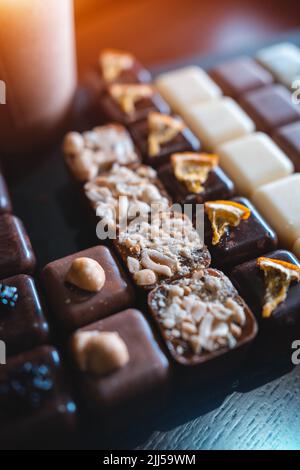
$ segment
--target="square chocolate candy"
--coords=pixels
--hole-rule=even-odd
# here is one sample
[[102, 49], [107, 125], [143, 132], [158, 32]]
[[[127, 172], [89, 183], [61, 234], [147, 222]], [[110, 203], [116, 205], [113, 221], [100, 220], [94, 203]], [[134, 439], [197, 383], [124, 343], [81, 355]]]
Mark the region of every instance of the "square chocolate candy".
[[283, 150], [293, 162], [295, 167], [295, 170], [299, 172], [300, 170], [300, 120], [298, 121], [279, 128], [274, 132], [273, 137], [276, 142]]
[[[218, 165], [210, 165], [210, 160], [214, 160], [215, 155], [191, 153], [184, 153], [182, 154], [176, 154], [171, 157], [171, 163], [163, 166], [159, 169], [158, 176], [171, 196], [174, 202], [182, 204], [203, 204], [205, 201], [215, 199], [227, 199], [233, 197], [234, 193], [234, 184]], [[192, 179], [192, 171], [196, 173]]]
[[[139, 402], [144, 408], [146, 403], [157, 400], [157, 394], [161, 395], [168, 382], [169, 374], [169, 363], [154, 337], [150, 327], [141, 312], [132, 308], [76, 331], [71, 339], [71, 358], [73, 362], [79, 388], [81, 389], [84, 404], [87, 408], [91, 408], [103, 413], [109, 413], [110, 418], [113, 411], [119, 410], [123, 411], [130, 407], [130, 414], [134, 414]], [[118, 419], [122, 418], [118, 414]]]
[[238, 58], [227, 61], [218, 65], [210, 70], [210, 75], [222, 89], [225, 95], [237, 98], [246, 92], [254, 90], [273, 83], [273, 79], [271, 74], [254, 60], [251, 57], [243, 56]]
[[197, 372], [199, 380], [207, 376], [215, 380], [219, 377], [229, 372], [242, 361], [244, 348], [251, 343], [257, 332], [257, 325], [253, 315], [245, 303], [240, 297], [228, 278], [222, 272], [212, 269], [205, 269], [194, 273], [191, 277], [187, 277], [163, 284], [149, 294], [148, 301], [150, 312], [158, 325], [170, 354], [174, 362], [187, 370]]
[[12, 211], [12, 206], [7, 186], [5, 179], [0, 166], [0, 214], [10, 212]]
[[65, 381], [58, 351], [50, 346], [42, 346], [9, 359], [6, 365], [0, 366], [0, 447], [25, 446], [30, 442], [36, 446], [42, 442], [44, 446], [48, 441], [59, 440], [74, 431], [76, 423], [76, 406], [69, 394]]
[[[275, 233], [248, 199], [236, 197], [232, 199], [233, 204], [242, 205], [248, 213], [247, 218], [242, 217], [235, 227], [236, 220], [231, 224], [229, 223], [217, 243], [213, 242], [215, 231], [212, 229], [211, 216], [213, 216], [217, 227], [222, 229], [224, 222], [224, 215], [222, 212], [223, 208], [218, 204], [212, 208], [212, 212], [210, 218], [208, 215], [208, 210], [205, 216], [205, 241], [211, 254], [213, 265], [218, 267], [227, 268], [277, 248], [277, 237]], [[233, 213], [239, 207], [233, 207]], [[221, 209], [220, 215], [218, 215], [217, 209]], [[208, 200], [208, 205], [213, 204]], [[225, 219], [229, 217], [227, 212]], [[215, 201], [218, 203], [223, 201]]]
[[[256, 258], [236, 266], [231, 272], [230, 277], [240, 294], [245, 300], [253, 311], [259, 323], [271, 325], [279, 327], [288, 327], [293, 328], [296, 324], [300, 329], [300, 320], [299, 316], [300, 304], [300, 283], [292, 282], [288, 290], [286, 299], [277, 306], [270, 316], [264, 318], [263, 313], [263, 308], [265, 303], [266, 289], [266, 281], [263, 270], [259, 266]], [[300, 267], [298, 259], [291, 253], [285, 250], [278, 250], [267, 254], [266, 253], [265, 258], [282, 261]]]
[[141, 154], [145, 163], [155, 167], [159, 166], [169, 161], [171, 154], [180, 152], [193, 151], [198, 151], [200, 148], [200, 143], [196, 136], [191, 132], [180, 118], [176, 116], [171, 116], [154, 112], [148, 114], [148, 119], [137, 123], [130, 127], [130, 131], [137, 147]]
[[169, 106], [163, 99], [158, 92], [152, 85], [144, 84], [131, 84], [125, 85], [119, 84], [109, 85], [107, 93], [101, 95], [99, 102], [100, 112], [106, 120], [113, 122], [117, 122], [127, 126], [139, 121], [146, 119], [150, 111], [155, 111], [166, 114], [169, 114], [170, 110]]
[[49, 329], [48, 324], [44, 315], [38, 293], [33, 279], [26, 275], [17, 275], [0, 281], [0, 338], [5, 342], [7, 355], [11, 356], [40, 345], [47, 343], [49, 336]]
[[0, 278], [7, 277], [17, 274], [31, 273], [34, 270], [36, 262], [35, 256], [33, 252], [31, 244], [22, 222], [16, 217], [9, 214], [0, 215]]
[[98, 84], [100, 92], [104, 92], [107, 86], [113, 83], [129, 84], [136, 83], [149, 83], [152, 79], [150, 72], [142, 66], [138, 60], [130, 53], [114, 49], [103, 49], [99, 55], [99, 68], [97, 72], [99, 84]]
[[241, 105], [253, 120], [255, 122], [257, 129], [269, 133], [280, 127], [300, 119], [300, 106], [293, 103], [290, 91], [283, 86], [275, 84], [256, 90], [246, 93], [241, 99]]
[[43, 269], [42, 277], [49, 304], [57, 321], [65, 331], [71, 331], [92, 322], [106, 317], [134, 304], [134, 293], [132, 287], [123, 271], [109, 249], [103, 246], [97, 246], [50, 263]]

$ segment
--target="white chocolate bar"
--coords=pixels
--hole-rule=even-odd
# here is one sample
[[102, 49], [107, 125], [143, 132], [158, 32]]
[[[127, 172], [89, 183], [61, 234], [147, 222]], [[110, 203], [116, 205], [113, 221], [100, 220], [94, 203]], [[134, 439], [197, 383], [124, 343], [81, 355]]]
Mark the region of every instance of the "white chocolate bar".
[[260, 50], [255, 57], [260, 63], [272, 73], [279, 82], [289, 87], [292, 85], [293, 81], [300, 78], [300, 49], [292, 43], [283, 43]]

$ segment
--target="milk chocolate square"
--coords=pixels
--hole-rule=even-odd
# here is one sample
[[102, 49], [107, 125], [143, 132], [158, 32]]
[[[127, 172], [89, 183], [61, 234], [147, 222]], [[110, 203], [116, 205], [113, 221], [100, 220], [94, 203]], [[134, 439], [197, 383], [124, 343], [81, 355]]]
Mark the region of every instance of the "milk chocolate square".
[[[127, 307], [134, 305], [134, 294], [133, 289], [121, 267], [109, 249], [103, 246], [97, 246], [50, 263], [43, 269], [42, 276], [44, 286], [49, 304], [57, 322], [63, 330], [68, 332], [85, 325], [108, 316]], [[92, 259], [99, 263], [105, 273], [105, 284], [99, 292], [92, 292], [79, 288], [65, 280], [74, 260], [84, 257]]]
[[295, 170], [299, 172], [300, 170], [300, 120], [298, 121], [279, 128], [274, 132], [273, 137], [277, 144], [279, 145], [292, 161], [295, 167]]
[[22, 222], [16, 217], [9, 214], [0, 215], [0, 277], [3, 278], [18, 274], [32, 273], [35, 267], [36, 261], [31, 244]]
[[218, 267], [227, 268], [248, 260], [277, 248], [277, 238], [276, 234], [251, 203], [248, 199], [236, 197], [231, 200], [243, 205], [251, 210], [251, 216], [246, 220], [241, 220], [238, 226], [235, 227], [229, 226], [217, 245], [212, 245], [212, 227], [207, 215], [205, 215], [205, 241], [211, 254], [213, 265]]
[[33, 348], [46, 343], [49, 338], [49, 327], [43, 311], [34, 280], [30, 277], [25, 275], [18, 275], [7, 279], [0, 280], [0, 338], [5, 342], [6, 346], [7, 355], [11, 356]]

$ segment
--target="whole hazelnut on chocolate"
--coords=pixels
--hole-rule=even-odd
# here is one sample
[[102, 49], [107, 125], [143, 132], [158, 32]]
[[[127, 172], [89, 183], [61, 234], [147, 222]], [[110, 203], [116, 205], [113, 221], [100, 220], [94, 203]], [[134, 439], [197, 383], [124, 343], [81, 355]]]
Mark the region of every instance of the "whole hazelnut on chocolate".
[[100, 264], [95, 260], [90, 258], [84, 257], [80, 257], [82, 258], [77, 258], [73, 261], [69, 270], [66, 276], [65, 280], [70, 283], [81, 289], [91, 292], [99, 292], [103, 288], [106, 279], [105, 272]]
[[129, 360], [129, 355], [127, 347], [125, 343], [118, 333], [114, 332], [86, 331], [76, 333], [73, 337], [71, 345], [72, 351], [76, 361], [79, 367], [83, 372], [87, 372], [98, 375], [105, 375], [125, 366]]

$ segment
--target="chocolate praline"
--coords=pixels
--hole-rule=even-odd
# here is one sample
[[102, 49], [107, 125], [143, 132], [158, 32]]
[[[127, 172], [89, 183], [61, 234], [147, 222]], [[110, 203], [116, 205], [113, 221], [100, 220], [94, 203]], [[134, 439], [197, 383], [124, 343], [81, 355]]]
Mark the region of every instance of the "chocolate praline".
[[0, 293], [0, 338], [5, 342], [7, 355], [11, 356], [32, 348], [46, 343], [49, 338], [49, 327], [43, 311], [34, 280], [30, 277], [25, 275], [18, 275], [7, 279], [0, 280], [0, 288], [1, 292], [8, 291], [9, 299], [5, 298], [3, 299], [9, 303], [6, 306], [2, 301], [2, 297]]
[[12, 205], [7, 186], [4, 176], [0, 166], [0, 214], [10, 212], [12, 211]]
[[217, 267], [227, 269], [242, 262], [263, 254], [271, 250], [276, 249], [278, 242], [276, 234], [254, 207], [248, 199], [237, 197], [232, 199], [233, 201], [243, 205], [251, 210], [251, 216], [246, 220], [242, 220], [237, 227], [229, 227], [217, 245], [212, 245], [212, 227], [207, 215], [205, 213], [205, 240], [212, 257], [212, 264]]

